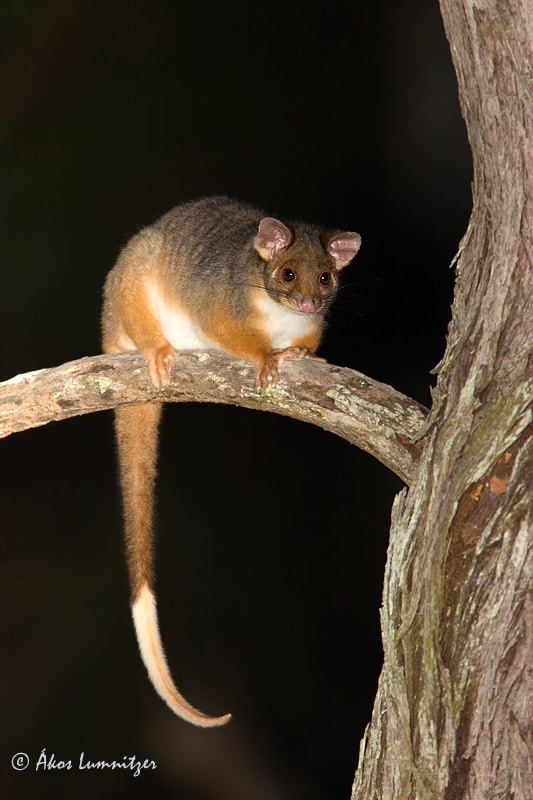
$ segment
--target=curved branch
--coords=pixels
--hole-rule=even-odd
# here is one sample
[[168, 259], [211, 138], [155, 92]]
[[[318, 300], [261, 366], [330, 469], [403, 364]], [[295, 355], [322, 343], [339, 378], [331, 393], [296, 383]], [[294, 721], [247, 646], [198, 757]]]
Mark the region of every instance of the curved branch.
[[122, 404], [145, 402], [205, 402], [229, 404], [276, 413], [316, 425], [343, 438], [374, 456], [409, 485], [416, 476], [422, 444], [412, 440], [425, 424], [427, 409], [391, 388], [352, 370], [309, 360], [284, 362], [279, 383], [267, 390], [254, 389], [254, 365], [214, 351], [184, 351], [176, 354], [172, 386], [162, 391], [155, 390], [149, 379], [145, 358], [136, 353], [87, 357], [56, 367], [20, 375], [0, 384], [0, 438], [19, 431], [75, 416], [113, 408]]

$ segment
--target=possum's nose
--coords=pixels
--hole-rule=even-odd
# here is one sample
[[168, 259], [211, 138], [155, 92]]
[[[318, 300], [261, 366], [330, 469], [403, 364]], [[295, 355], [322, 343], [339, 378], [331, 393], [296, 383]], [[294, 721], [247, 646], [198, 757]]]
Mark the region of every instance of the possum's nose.
[[315, 302], [310, 298], [304, 298], [298, 302], [298, 309], [303, 313], [312, 313], [315, 309]]

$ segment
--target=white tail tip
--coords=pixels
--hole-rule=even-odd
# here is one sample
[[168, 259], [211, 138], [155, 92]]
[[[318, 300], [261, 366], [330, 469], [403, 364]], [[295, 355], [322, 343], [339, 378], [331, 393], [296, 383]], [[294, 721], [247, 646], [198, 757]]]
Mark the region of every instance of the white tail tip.
[[214, 727], [223, 725], [231, 719], [231, 713], [218, 717], [209, 717], [188, 703], [175, 686], [169, 671], [162, 645], [159, 631], [155, 598], [149, 587], [145, 583], [132, 606], [132, 614], [140, 652], [150, 678], [157, 692], [175, 714], [183, 719], [199, 727]]

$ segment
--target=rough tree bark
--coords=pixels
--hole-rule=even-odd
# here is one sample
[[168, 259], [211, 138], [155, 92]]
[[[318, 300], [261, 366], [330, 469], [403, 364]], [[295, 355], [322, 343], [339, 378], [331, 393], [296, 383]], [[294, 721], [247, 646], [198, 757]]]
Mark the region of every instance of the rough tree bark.
[[532, 0], [441, 0], [441, 11], [457, 75], [460, 101], [473, 155], [473, 212], [459, 251], [454, 302], [445, 355], [441, 363], [418, 478], [395, 502], [384, 590], [382, 624], [385, 658], [371, 723], [362, 742], [351, 800], [375, 798], [518, 798], [529, 800], [533, 797], [533, 547], [533, 432], [531, 402], [533, 395], [533, 5]]
[[279, 383], [267, 391], [257, 390], [254, 385], [255, 365], [215, 351], [177, 352], [172, 374], [172, 385], [162, 391], [155, 390], [148, 376], [145, 359], [137, 353], [87, 357], [53, 368], [40, 370], [17, 376], [0, 384], [0, 438], [28, 429], [75, 416], [112, 408], [122, 404], [146, 402], [203, 402], [233, 404], [252, 409], [269, 411], [313, 424], [336, 434], [374, 456], [409, 485], [417, 474], [422, 445], [415, 440], [427, 417], [427, 409], [390, 387], [352, 370], [308, 360], [304, 362], [291, 361], [283, 365]]

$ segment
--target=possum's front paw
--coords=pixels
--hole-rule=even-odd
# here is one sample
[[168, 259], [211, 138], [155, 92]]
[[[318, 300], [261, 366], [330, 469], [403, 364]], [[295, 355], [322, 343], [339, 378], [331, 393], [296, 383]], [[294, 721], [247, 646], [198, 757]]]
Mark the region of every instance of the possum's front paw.
[[277, 383], [279, 376], [279, 365], [287, 358], [303, 358], [308, 357], [315, 360], [324, 361], [324, 359], [314, 356], [310, 349], [299, 347], [288, 347], [286, 348], [273, 350], [265, 359], [263, 363], [258, 369], [256, 376], [256, 388], [266, 388], [270, 385]]
[[174, 350], [169, 343], [153, 350], [148, 357], [149, 374], [153, 385], [160, 390], [166, 387], [170, 384], [170, 371], [175, 361]]

